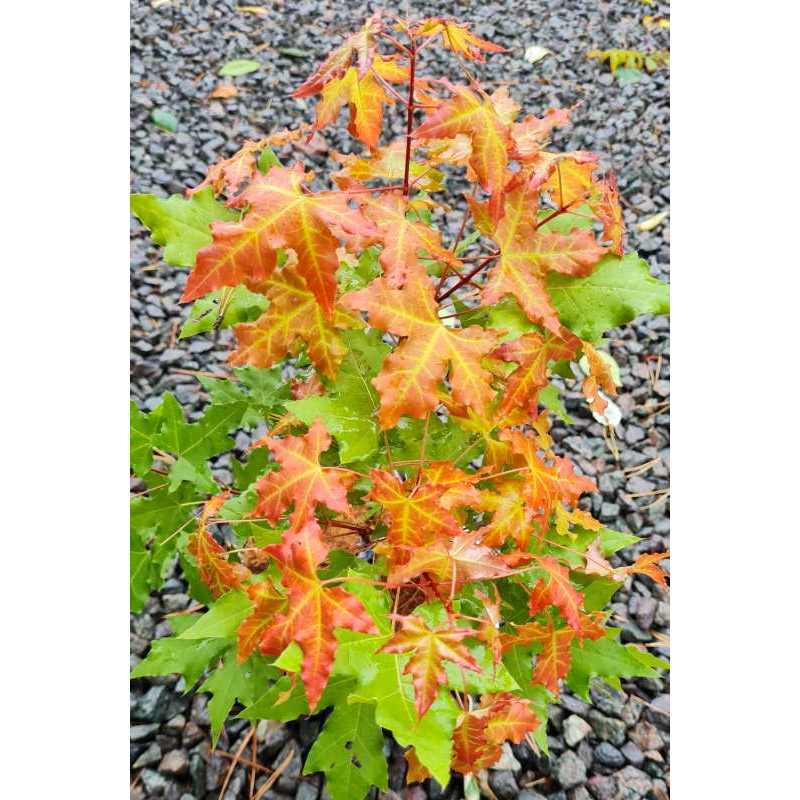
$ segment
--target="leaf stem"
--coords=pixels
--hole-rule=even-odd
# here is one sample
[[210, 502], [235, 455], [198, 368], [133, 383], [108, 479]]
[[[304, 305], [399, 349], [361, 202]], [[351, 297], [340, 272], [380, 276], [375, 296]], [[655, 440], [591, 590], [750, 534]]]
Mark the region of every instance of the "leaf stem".
[[441, 302], [447, 298], [464, 285], [468, 283], [486, 266], [497, 258], [499, 254], [488, 257], [480, 262], [467, 274], [459, 277], [458, 281], [449, 289], [443, 293], [436, 296], [436, 301]]

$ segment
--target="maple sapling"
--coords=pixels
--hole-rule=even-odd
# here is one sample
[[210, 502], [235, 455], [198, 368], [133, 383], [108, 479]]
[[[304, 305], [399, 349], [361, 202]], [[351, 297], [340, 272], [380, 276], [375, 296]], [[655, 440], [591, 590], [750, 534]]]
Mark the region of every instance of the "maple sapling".
[[[558, 700], [563, 683], [584, 698], [593, 679], [617, 684], [622, 676], [657, 676], [666, 663], [633, 645], [621, 645], [606, 606], [627, 575], [638, 573], [667, 588], [661, 552], [616, 569], [607, 559], [638, 537], [607, 529], [578, 504], [598, 487], [556, 451], [549, 433], [553, 414], [566, 419], [555, 375], [574, 375], [569, 365], [583, 360], [586, 412], [602, 418], [616, 389], [611, 359], [600, 347], [604, 332], [646, 312], [668, 312], [668, 287], [651, 278], [646, 262], [624, 251], [624, 229], [614, 176], [599, 169], [597, 156], [583, 151], [554, 152], [547, 148], [553, 128], [569, 123], [567, 110], [524, 116], [504, 86], [488, 95], [465, 65], [502, 50], [450, 18], [403, 21], [376, 14], [341, 44], [295, 92], [297, 98], [316, 98], [315, 121], [250, 142], [209, 169], [206, 178], [183, 197], [134, 196], [131, 206], [173, 266], [191, 268], [181, 300], [193, 303], [180, 337], [231, 328], [237, 344], [229, 359], [234, 377], [198, 375], [209, 401], [200, 419], [190, 423], [170, 393], [148, 414], [132, 406], [132, 469], [148, 486], [132, 500], [131, 604], [138, 612], [177, 558], [193, 599], [205, 610], [172, 618], [175, 636], [157, 640], [133, 676], [182, 673], [188, 687], [213, 693], [209, 707], [214, 744], [234, 705], [240, 718], [285, 721], [333, 708], [306, 759], [304, 773], [324, 771], [333, 800], [355, 800], [389, 784], [382, 734], [386, 730], [406, 749], [409, 782], [475, 772], [498, 761], [503, 743], [530, 737], [546, 752], [547, 705]], [[303, 159], [304, 141], [335, 124], [346, 108], [348, 133], [365, 147], [361, 154], [330, 154], [337, 170], [313, 176]], [[464, 84], [426, 75], [424, 53], [437, 47], [450, 53]], [[405, 115], [406, 135], [383, 142], [386, 111]], [[232, 482], [223, 486], [209, 461], [231, 452]], [[453, 240], [438, 226], [454, 205], [464, 213]], [[243, 453], [229, 434], [267, 428]], [[466, 179], [472, 192], [453, 196], [446, 184], [455, 177]]]

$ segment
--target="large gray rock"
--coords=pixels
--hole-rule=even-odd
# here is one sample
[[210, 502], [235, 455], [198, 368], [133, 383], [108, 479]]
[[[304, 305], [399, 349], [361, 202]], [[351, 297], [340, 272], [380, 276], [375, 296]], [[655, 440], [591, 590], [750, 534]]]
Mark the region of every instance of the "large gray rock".
[[553, 766], [552, 774], [564, 789], [570, 789], [583, 783], [586, 779], [586, 766], [582, 760], [573, 752], [569, 750], [561, 755], [556, 761]]

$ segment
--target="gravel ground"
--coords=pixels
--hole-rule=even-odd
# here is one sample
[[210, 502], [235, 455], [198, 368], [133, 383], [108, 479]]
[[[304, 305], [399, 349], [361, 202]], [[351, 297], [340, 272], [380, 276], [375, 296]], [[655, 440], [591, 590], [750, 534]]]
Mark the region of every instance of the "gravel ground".
[[[131, 5], [131, 191], [168, 195], [198, 183], [210, 163], [235, 151], [244, 139], [310, 120], [315, 99], [293, 100], [289, 95], [345, 33], [357, 27], [376, 5], [326, 0], [268, 3], [269, 17], [239, 12], [232, 0], [140, 0]], [[635, 223], [669, 208], [669, 72], [661, 70], [627, 87], [612, 78], [606, 66], [586, 57], [587, 50], [615, 47], [647, 51], [668, 48], [668, 31], [645, 29], [640, 17], [668, 15], [667, 3], [512, 0], [501, 2], [418, 2], [410, 5], [416, 16], [452, 14], [474, 24], [475, 33], [509, 48], [508, 53], [491, 56], [475, 71], [486, 84], [505, 82], [526, 113], [578, 104], [569, 127], [556, 130], [555, 149], [585, 148], [600, 153], [617, 174], [628, 231], [628, 249], [637, 249], [662, 281], [669, 277], [669, 221], [650, 232], [636, 232]], [[498, 800], [630, 800], [669, 797], [669, 675], [661, 679], [624, 682], [622, 695], [595, 694], [591, 706], [565, 691], [561, 707], [552, 708], [549, 725], [551, 758], [538, 757], [523, 743], [487, 779]], [[621, 366], [620, 406], [624, 421], [616, 428], [618, 460], [576, 391], [566, 393], [566, 403], [576, 425], [553, 429], [560, 448], [598, 483], [601, 493], [592, 498], [592, 511], [608, 526], [642, 535], [643, 541], [619, 553], [622, 562], [669, 547], [669, 501], [647, 508], [669, 484], [669, 329], [667, 319], [646, 317], [609, 334], [609, 349]], [[196, 381], [174, 369], [220, 369], [230, 349], [230, 332], [179, 342], [177, 332], [189, 309], [177, 303], [186, 273], [160, 261], [160, 250], [133, 219], [131, 245], [131, 397], [151, 409], [167, 389], [199, 411], [204, 398]], [[131, 798], [217, 799], [230, 761], [211, 753], [205, 696], [184, 695], [178, 678], [142, 678], [131, 682]], [[266, 767], [280, 762], [293, 746], [297, 755], [266, 799], [328, 797], [317, 778], [300, 778], [300, 753], [307, 752], [320, 726], [317, 720], [277, 727], [260, 726], [258, 760]], [[614, 609], [624, 642], [655, 643], [657, 634], [669, 635], [669, 608], [667, 594], [646, 578], [635, 577], [615, 597]], [[164, 614], [187, 607], [186, 587], [177, 573], [131, 622], [131, 667], [147, 653], [151, 640], [170, 634]], [[444, 789], [429, 782], [402, 791], [403, 763], [400, 749], [387, 743], [392, 789], [385, 797], [463, 798], [459, 781]], [[218, 68], [234, 58], [255, 58], [265, 66], [258, 72], [234, 79], [218, 77]], [[246, 720], [227, 724], [218, 749], [234, 752], [248, 729]], [[149, 120], [154, 109], [169, 110], [180, 120], [177, 134], [164, 133]], [[239, 767], [228, 784], [223, 800], [247, 797], [249, 776]], [[555, 53], [531, 66], [521, 55], [531, 43], [547, 47]], [[241, 89], [237, 98], [209, 101], [213, 88], [229, 81]], [[346, 152], [349, 141], [328, 136], [329, 147]], [[302, 58], [279, 53], [279, 48], [294, 48], [311, 54]], [[397, 112], [391, 119], [398, 135], [405, 127]], [[654, 646], [654, 653], [668, 659], [668, 651]]]

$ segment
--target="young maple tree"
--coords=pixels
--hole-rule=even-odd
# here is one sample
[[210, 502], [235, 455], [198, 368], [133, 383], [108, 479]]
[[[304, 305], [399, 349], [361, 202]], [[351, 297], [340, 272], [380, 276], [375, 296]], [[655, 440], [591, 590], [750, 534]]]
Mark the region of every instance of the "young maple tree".
[[[382, 728], [408, 749], [409, 782], [476, 772], [497, 762], [503, 743], [528, 737], [546, 751], [546, 708], [557, 701], [562, 681], [584, 698], [593, 678], [617, 685], [621, 676], [653, 676], [667, 664], [632, 645], [622, 646], [604, 608], [626, 577], [637, 572], [667, 587], [659, 562], [670, 554], [643, 555], [631, 566], [613, 568], [607, 558], [638, 538], [605, 528], [579, 505], [597, 486], [556, 453], [549, 433], [552, 413], [568, 421], [552, 374], [574, 379], [573, 363], [582, 362], [587, 408], [602, 420], [615, 386], [611, 357], [598, 347], [604, 332], [645, 312], [667, 313], [669, 288], [651, 278], [646, 262], [623, 250], [624, 228], [614, 179], [590, 152], [547, 150], [552, 128], [568, 123], [569, 111], [523, 116], [504, 86], [488, 95], [466, 65], [502, 48], [476, 37], [466, 25], [444, 17], [405, 22], [375, 14], [296, 90], [295, 97], [318, 97], [314, 123], [246, 143], [234, 156], [220, 160], [185, 197], [133, 196], [133, 209], [174, 266], [192, 267], [181, 300], [195, 301], [182, 337], [232, 326], [238, 347], [230, 356], [234, 377], [199, 377], [211, 400], [199, 420], [190, 423], [170, 393], [148, 414], [132, 406], [132, 466], [148, 488], [132, 501], [131, 606], [139, 611], [178, 557], [193, 598], [208, 610], [171, 618], [176, 635], [156, 642], [133, 676], [182, 673], [190, 690], [204, 674], [214, 739], [237, 701], [243, 718], [285, 721], [333, 708], [305, 763], [305, 772], [325, 771], [333, 800], [362, 798], [372, 786], [387, 788]], [[277, 156], [337, 121], [346, 106], [349, 133], [366, 147], [362, 155], [335, 155], [334, 188], [323, 188], [301, 158], [285, 165]], [[233, 485], [220, 486], [209, 460], [233, 450], [232, 432], [261, 425], [267, 428], [242, 461], [232, 457]], [[456, 238], [446, 241], [436, 224], [452, 208], [444, 202], [446, 181], [465, 178], [471, 185]], [[422, 75], [422, 55], [429, 47], [450, 50], [468, 81], [462, 85]], [[381, 145], [386, 105], [405, 113], [406, 136]]]

